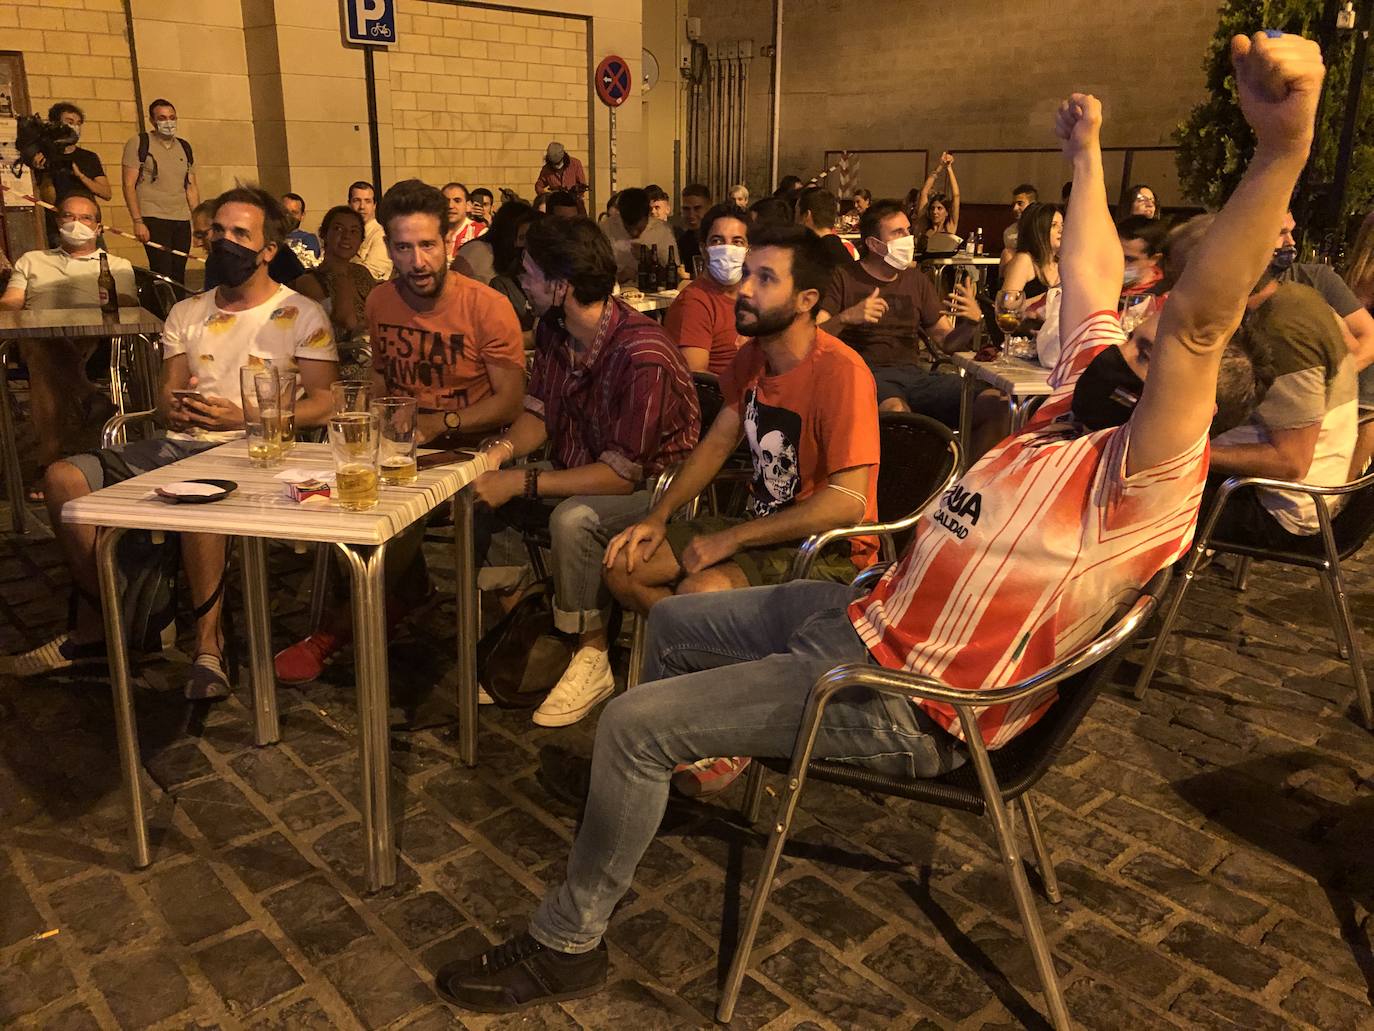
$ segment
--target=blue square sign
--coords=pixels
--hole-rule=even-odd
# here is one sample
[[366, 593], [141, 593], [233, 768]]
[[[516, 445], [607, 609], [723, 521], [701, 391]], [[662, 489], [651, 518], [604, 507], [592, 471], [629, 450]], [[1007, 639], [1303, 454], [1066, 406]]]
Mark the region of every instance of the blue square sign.
[[373, 46], [391, 46], [396, 44], [395, 11], [396, 0], [343, 0], [345, 43]]

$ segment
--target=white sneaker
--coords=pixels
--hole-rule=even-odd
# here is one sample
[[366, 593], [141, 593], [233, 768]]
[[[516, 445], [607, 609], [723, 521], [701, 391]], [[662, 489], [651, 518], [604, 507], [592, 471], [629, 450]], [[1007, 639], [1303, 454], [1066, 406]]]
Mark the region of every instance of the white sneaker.
[[615, 688], [607, 652], [584, 647], [575, 653], [567, 669], [532, 717], [536, 726], [557, 727], [570, 725], [584, 718], [593, 707], [611, 695]]
[[479, 682], [479, 687], [478, 702], [479, 706], [484, 705], [494, 705], [495, 701], [486, 690]]

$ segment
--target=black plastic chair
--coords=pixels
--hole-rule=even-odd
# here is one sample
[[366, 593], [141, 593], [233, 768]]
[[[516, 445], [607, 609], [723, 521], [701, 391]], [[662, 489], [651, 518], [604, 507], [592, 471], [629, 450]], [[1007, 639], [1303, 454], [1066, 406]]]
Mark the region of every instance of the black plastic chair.
[[[822, 676], [812, 689], [798, 731], [767, 847], [755, 882], [750, 907], [718, 1006], [717, 1019], [726, 1023], [731, 1019], [782, 852], [805, 781], [810, 778], [989, 816], [1055, 1027], [1069, 1028], [1069, 1017], [1022, 862], [1008, 803], [1019, 803], [1049, 900], [1058, 903], [1060, 895], [1051, 859], [1041, 835], [1029, 792], [1057, 759], [1167, 586], [1169, 569], [1154, 576], [1122, 617], [1114, 618], [1094, 641], [1048, 669], [1015, 685], [985, 691], [951, 688], [925, 676], [863, 663], [841, 665]], [[921, 697], [954, 706], [966, 741], [968, 761], [957, 769], [934, 779], [900, 779], [844, 762], [812, 758], [825, 707], [840, 690], [859, 686], [904, 698]], [[988, 752], [975, 717], [978, 710], [1040, 694], [1054, 684], [1060, 696], [1039, 721], [998, 750]], [[751, 778], [748, 807], [756, 810], [762, 787], [762, 777]], [[855, 584], [878, 579], [881, 566], [863, 572]]]
[[692, 375], [700, 410], [702, 433], [715, 421], [724, 404], [724, 399], [720, 386], [719, 377], [712, 373], [696, 371]]
[[[1159, 632], [1134, 686], [1134, 697], [1142, 698], [1155, 672], [1168, 638], [1177, 620], [1186, 591], [1192, 584], [1204, 556], [1209, 552], [1236, 555], [1242, 560], [1236, 576], [1236, 588], [1243, 589], [1250, 560], [1276, 561], [1309, 569], [1317, 574], [1332, 616], [1338, 654], [1350, 662], [1357, 700], [1364, 726], [1374, 731], [1374, 712], [1358, 639], [1352, 618], [1340, 562], [1359, 551], [1374, 533], [1374, 473], [1370, 473], [1341, 486], [1321, 487], [1297, 482], [1255, 477], [1233, 477], [1223, 482], [1183, 565], [1182, 580], [1166, 611]], [[1307, 494], [1314, 501], [1320, 526], [1320, 532], [1300, 540], [1295, 550], [1271, 549], [1216, 536], [1215, 527], [1226, 504], [1237, 490], [1263, 488]], [[1346, 503], [1334, 517], [1330, 513], [1327, 498], [1346, 497]]]

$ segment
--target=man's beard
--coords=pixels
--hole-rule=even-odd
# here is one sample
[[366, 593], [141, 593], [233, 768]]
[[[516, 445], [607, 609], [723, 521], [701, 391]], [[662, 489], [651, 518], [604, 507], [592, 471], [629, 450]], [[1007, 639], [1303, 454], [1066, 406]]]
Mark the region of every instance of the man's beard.
[[[769, 311], [759, 311], [736, 300], [736, 330], [741, 335], [754, 338], [776, 335], [788, 329], [797, 318], [797, 312], [788, 308], [782, 307]], [[754, 315], [754, 322], [746, 326], [739, 320], [742, 310]]]
[[409, 275], [401, 278], [407, 290], [415, 296], [427, 299], [438, 296], [442, 291], [448, 270], [445, 265], [441, 265], [437, 271], [433, 272], [429, 289], [423, 290], [418, 288]]

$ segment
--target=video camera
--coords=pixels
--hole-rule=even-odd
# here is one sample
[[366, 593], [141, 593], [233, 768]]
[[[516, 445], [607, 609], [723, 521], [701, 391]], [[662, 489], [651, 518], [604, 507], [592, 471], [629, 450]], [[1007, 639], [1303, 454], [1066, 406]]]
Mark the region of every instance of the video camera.
[[38, 115], [16, 116], [16, 129], [15, 146], [19, 154], [13, 170], [17, 176], [20, 165], [35, 169], [35, 160], [40, 154], [44, 160], [44, 171], [50, 172], [69, 162], [71, 156], [65, 153], [66, 148], [76, 143], [79, 137], [77, 131], [64, 123], [49, 121]]

